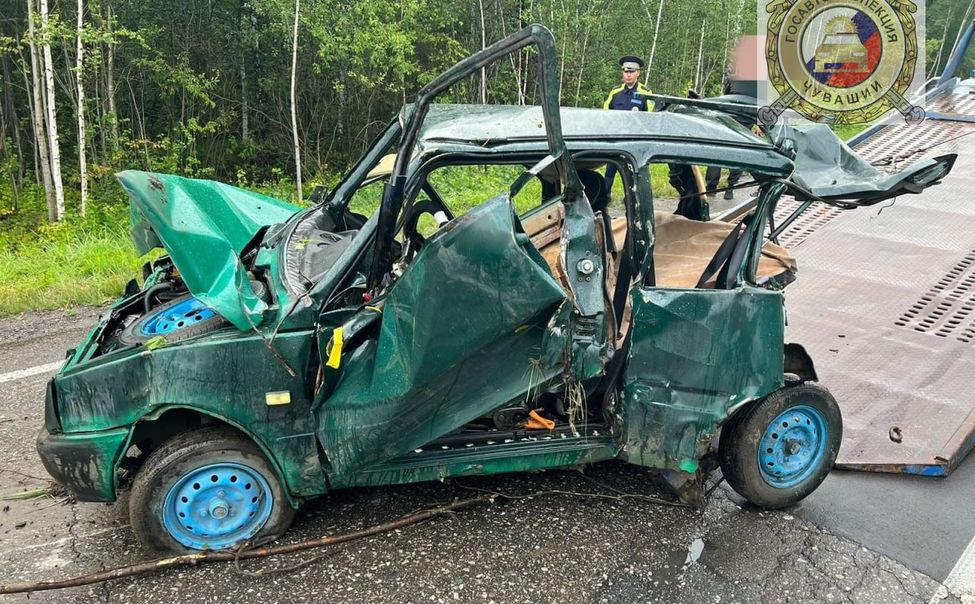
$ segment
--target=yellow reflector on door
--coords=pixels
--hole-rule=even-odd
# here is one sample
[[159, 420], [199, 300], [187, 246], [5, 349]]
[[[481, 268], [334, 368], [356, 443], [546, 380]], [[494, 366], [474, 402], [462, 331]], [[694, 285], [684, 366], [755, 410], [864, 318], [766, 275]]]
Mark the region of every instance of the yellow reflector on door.
[[334, 329], [332, 337], [330, 342], [331, 346], [328, 355], [326, 366], [334, 369], [338, 369], [340, 364], [343, 345], [343, 329], [341, 326]]

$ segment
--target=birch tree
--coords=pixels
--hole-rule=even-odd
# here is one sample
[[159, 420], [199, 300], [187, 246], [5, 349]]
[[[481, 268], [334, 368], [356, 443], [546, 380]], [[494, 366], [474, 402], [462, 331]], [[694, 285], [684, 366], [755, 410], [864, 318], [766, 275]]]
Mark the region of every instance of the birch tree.
[[60, 221], [64, 215], [64, 194], [61, 173], [59, 145], [56, 117], [54, 78], [54, 68], [49, 38], [49, 13], [47, 0], [40, 0], [40, 12], [43, 40], [42, 49], [43, 53], [42, 58], [46, 92], [45, 97], [50, 165], [50, 173], [54, 188], [55, 207], [52, 221]]
[[298, 32], [300, 8], [300, 0], [295, 0], [295, 10], [293, 32], [293, 37], [292, 60], [290, 94], [294, 152], [296, 172], [296, 184], [298, 200], [299, 202], [303, 199], [302, 186], [300, 144], [297, 118], [296, 93], [297, 54], [298, 38]]
[[[487, 71], [486, 67], [482, 67], [480, 71], [480, 86], [479, 99], [481, 104], [487, 104]], [[486, 40], [486, 30], [483, 0], [478, 0], [478, 6], [480, 17], [481, 41], [481, 50], [485, 49], [487, 45]]]
[[84, 7], [83, 0], [78, 0], [77, 7], [76, 52], [76, 76], [78, 107], [77, 114], [78, 136], [78, 152], [80, 183], [80, 211], [83, 216], [87, 213], [88, 181], [86, 161], [86, 152], [87, 132], [85, 118], [85, 110], [84, 71], [83, 63], [84, 55], [83, 32], [84, 22]]
[[[664, 2], [664, 0], [659, 0], [658, 8], [651, 47], [646, 67], [646, 73], [643, 85], [648, 86], [649, 79], [656, 49]], [[649, 19], [651, 16], [648, 5], [644, 2], [644, 7]]]
[[701, 92], [702, 67], [704, 56], [703, 51], [706, 28], [707, 18], [706, 12], [702, 16], [700, 34], [699, 49], [695, 73], [694, 86], [693, 85], [694, 90]]
[[31, 87], [33, 106], [31, 113], [35, 136], [35, 147], [37, 151], [38, 167], [44, 187], [48, 210], [48, 220], [56, 221], [61, 217], [58, 213], [50, 167], [50, 163], [48, 150], [49, 140], [45, 123], [45, 105], [41, 71], [40, 50], [37, 43], [36, 29], [34, 25], [35, 14], [33, 0], [27, 0], [28, 39], [31, 62]]
[[109, 0], [105, 7], [106, 12], [105, 19], [108, 29], [108, 40], [106, 47], [105, 93], [108, 107], [110, 139], [110, 146], [114, 150], [118, 142], [118, 118], [115, 95], [115, 52], [114, 27], [112, 4]]

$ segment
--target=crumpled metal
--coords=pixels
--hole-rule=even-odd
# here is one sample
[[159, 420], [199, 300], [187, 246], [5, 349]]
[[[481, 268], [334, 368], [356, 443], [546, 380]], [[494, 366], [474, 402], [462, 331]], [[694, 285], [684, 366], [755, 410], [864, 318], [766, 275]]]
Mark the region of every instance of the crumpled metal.
[[250, 330], [262, 321], [267, 304], [254, 293], [239, 254], [262, 227], [283, 222], [301, 209], [297, 206], [260, 194], [222, 183], [140, 171], [126, 171], [116, 174], [117, 178], [130, 197], [131, 231], [138, 253], [142, 255], [157, 247], [165, 248], [191, 293], [241, 330]]

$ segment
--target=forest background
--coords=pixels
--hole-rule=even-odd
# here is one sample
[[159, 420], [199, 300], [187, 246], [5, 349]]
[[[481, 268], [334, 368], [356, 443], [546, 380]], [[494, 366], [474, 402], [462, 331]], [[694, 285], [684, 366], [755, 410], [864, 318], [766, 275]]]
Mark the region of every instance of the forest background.
[[[278, 0], [1, 0], [0, 13], [0, 314], [101, 302], [115, 296], [141, 265], [127, 234], [127, 200], [112, 174], [123, 169], [139, 169], [221, 180], [303, 204], [314, 184], [332, 185], [418, 89], [453, 62], [534, 21], [547, 25], [557, 37], [562, 105], [597, 107], [619, 80], [618, 56], [634, 52], [649, 62], [643, 79], [655, 92], [683, 95], [691, 88], [706, 95], [720, 94], [728, 55], [740, 35], [756, 32], [756, 0]], [[481, 72], [448, 94], [453, 102], [535, 104], [537, 96], [534, 57], [527, 51]], [[975, 17], [975, 0], [926, 0], [927, 75], [939, 74], [963, 24]], [[963, 74], [975, 67], [975, 52], [968, 53]]]

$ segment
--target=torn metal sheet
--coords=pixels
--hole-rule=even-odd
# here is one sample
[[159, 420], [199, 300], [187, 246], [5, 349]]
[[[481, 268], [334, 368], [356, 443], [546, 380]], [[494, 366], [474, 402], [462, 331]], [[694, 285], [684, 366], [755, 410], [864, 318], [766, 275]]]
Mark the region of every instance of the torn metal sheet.
[[844, 205], [871, 205], [898, 195], [921, 192], [928, 182], [940, 180], [951, 168], [954, 158], [950, 155], [942, 157], [922, 159], [905, 166], [892, 175], [875, 167], [852, 150], [836, 136], [827, 124], [811, 124], [799, 126], [779, 125], [772, 129], [770, 136], [781, 149], [795, 153], [795, 170], [789, 180], [793, 184], [792, 191], [800, 200], [808, 198]]

